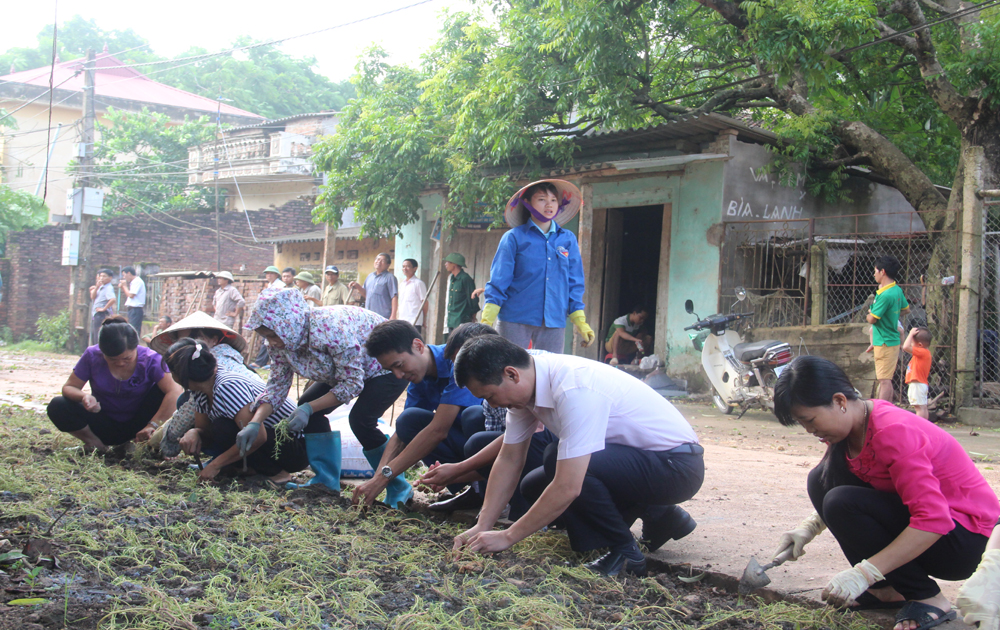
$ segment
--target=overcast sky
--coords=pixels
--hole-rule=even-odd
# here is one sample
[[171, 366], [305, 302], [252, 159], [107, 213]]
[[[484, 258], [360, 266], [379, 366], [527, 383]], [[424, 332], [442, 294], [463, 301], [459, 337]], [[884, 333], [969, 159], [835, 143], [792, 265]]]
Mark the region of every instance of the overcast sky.
[[[76, 14], [94, 20], [103, 30], [124, 30], [130, 28], [150, 42], [152, 51], [162, 56], [175, 57], [194, 45], [213, 51], [228, 48], [236, 37], [246, 34], [258, 40], [269, 40], [296, 35], [362, 18], [412, 4], [419, 0], [296, 0], [292, 2], [177, 0], [162, 4], [132, 0], [59, 0], [58, 5], [52, 0], [35, 0], [31, 2], [8, 3], [3, 10], [5, 29], [0, 47], [4, 50], [14, 47], [35, 47], [37, 33], [53, 20], [53, 11], [57, 10], [59, 24]], [[372, 20], [281, 44], [281, 50], [295, 57], [312, 56], [317, 59], [319, 71], [335, 81], [350, 78], [359, 54], [373, 42], [380, 43], [392, 56], [393, 62], [416, 62], [421, 53], [436, 39], [444, 10], [469, 10], [469, 0], [433, 0], [426, 4]]]

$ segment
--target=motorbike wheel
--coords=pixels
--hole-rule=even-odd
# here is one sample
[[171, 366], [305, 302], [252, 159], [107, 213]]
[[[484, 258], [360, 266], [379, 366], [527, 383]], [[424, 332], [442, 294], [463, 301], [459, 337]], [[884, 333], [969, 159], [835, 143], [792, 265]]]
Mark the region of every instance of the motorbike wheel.
[[732, 406], [725, 402], [719, 394], [715, 393], [713, 396], [713, 402], [717, 409], [723, 413], [727, 415], [731, 415], [735, 411], [735, 407]]

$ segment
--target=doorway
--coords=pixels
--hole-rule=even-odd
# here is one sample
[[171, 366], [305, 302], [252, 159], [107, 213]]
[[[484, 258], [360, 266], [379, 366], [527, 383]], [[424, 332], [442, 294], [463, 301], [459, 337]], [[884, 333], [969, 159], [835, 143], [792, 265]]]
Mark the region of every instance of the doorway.
[[645, 326], [646, 330], [655, 337], [662, 335], [662, 331], [653, 330], [656, 320], [662, 234], [665, 209], [664, 205], [624, 208], [612, 208], [607, 210], [604, 289], [601, 329], [598, 333], [599, 340], [603, 342], [611, 323], [618, 317], [629, 312], [640, 303], [648, 309], [649, 317]]

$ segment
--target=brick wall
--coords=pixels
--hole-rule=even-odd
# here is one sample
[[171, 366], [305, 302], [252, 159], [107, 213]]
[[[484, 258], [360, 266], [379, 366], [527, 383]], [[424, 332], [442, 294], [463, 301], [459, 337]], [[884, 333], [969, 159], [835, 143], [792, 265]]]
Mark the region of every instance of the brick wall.
[[[94, 221], [92, 259], [87, 263], [92, 275], [102, 266], [117, 268], [138, 263], [158, 265], [160, 270], [215, 270], [216, 260], [215, 218], [213, 214], [141, 215]], [[63, 225], [49, 225], [42, 228], [11, 234], [8, 243], [9, 273], [4, 275], [4, 301], [8, 302], [6, 318], [0, 310], [0, 326], [8, 325], [16, 335], [34, 334], [37, 317], [41, 314], [52, 315], [69, 306], [69, 268], [60, 265]], [[222, 268], [239, 274], [241, 267], [251, 273], [260, 272], [273, 261], [273, 245], [252, 242], [246, 216], [241, 212], [226, 212], [220, 218]], [[292, 201], [277, 209], [265, 209], [249, 213], [255, 236], [261, 239], [315, 230], [311, 219], [311, 205], [301, 201]], [[153, 315], [154, 305], [147, 304], [147, 314]]]
[[0, 258], [0, 278], [3, 282], [3, 286], [0, 289], [0, 327], [4, 326], [7, 319], [7, 309], [9, 302], [8, 296], [10, 291], [10, 263], [8, 259], [4, 258]]
[[867, 397], [871, 391], [875, 376], [873, 354], [864, 353], [869, 344], [866, 324], [846, 324], [844, 325], [830, 325], [751, 329], [750, 336], [752, 341], [772, 339], [788, 342], [791, 346], [793, 354], [797, 356], [801, 345], [801, 353], [824, 357], [835, 363], [845, 371], [855, 387]]

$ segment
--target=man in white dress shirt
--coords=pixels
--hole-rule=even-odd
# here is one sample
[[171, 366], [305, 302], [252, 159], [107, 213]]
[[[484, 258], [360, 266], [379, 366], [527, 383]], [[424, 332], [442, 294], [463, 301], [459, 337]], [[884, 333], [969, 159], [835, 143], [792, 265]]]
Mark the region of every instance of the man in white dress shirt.
[[402, 268], [405, 278], [403, 282], [399, 284], [399, 297], [398, 318], [408, 321], [414, 325], [418, 332], [422, 334], [422, 328], [429, 304], [425, 301], [427, 290], [425, 283], [414, 275], [419, 267], [416, 259], [405, 259], [402, 264]]
[[[500, 552], [558, 519], [567, 529], [572, 549], [581, 552], [605, 547], [609, 553], [586, 566], [607, 575], [645, 574], [647, 561], [629, 529], [636, 518], [643, 518], [643, 541], [650, 550], [691, 533], [697, 524], [678, 504], [691, 498], [700, 489], [704, 476], [703, 450], [691, 425], [668, 401], [639, 380], [619, 370], [588, 359], [558, 354], [529, 355], [524, 349], [498, 336], [490, 335], [468, 340], [455, 359], [455, 382], [495, 407], [509, 407], [503, 445], [492, 469], [484, 504], [476, 526], [455, 537], [455, 549], [466, 547], [473, 551]], [[506, 531], [491, 530], [517, 485], [530, 442], [540, 423], [559, 438], [545, 449], [544, 465], [527, 474], [520, 486], [523, 495], [533, 506]]]
[[120, 288], [127, 297], [125, 304], [127, 308], [127, 318], [130, 325], [141, 335], [141, 330], [144, 313], [144, 309], [146, 298], [146, 289], [144, 281], [137, 275], [135, 269], [130, 266], [122, 269], [122, 277], [120, 283]]

